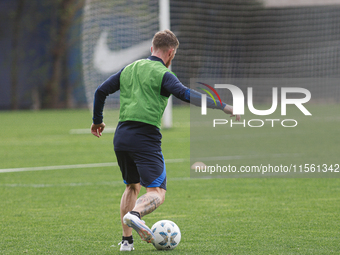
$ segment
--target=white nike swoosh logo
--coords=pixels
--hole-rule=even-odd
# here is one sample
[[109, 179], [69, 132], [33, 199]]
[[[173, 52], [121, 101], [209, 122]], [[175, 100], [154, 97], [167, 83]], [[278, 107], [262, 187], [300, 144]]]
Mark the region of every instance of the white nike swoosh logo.
[[107, 44], [108, 31], [103, 31], [100, 36], [95, 46], [94, 53], [94, 68], [99, 72], [103, 74], [113, 73], [118, 71], [122, 69], [122, 68], [136, 60], [147, 56], [150, 52], [151, 43], [152, 39], [144, 41], [125, 49], [117, 51], [111, 51]]

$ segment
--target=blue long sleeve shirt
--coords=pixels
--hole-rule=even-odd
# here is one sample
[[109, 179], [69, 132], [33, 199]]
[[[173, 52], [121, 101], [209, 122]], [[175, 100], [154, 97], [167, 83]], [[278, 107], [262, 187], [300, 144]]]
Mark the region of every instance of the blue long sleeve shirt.
[[[182, 84], [177, 77], [170, 72], [164, 74], [161, 86], [161, 95], [164, 96], [169, 97], [171, 94], [183, 101], [199, 106], [201, 105], [201, 96], [202, 94], [194, 90], [190, 89]], [[122, 70], [111, 76], [98, 87], [95, 93], [94, 103], [93, 120], [93, 124], [98, 124], [102, 123], [103, 119], [103, 115], [102, 115], [106, 97], [110, 94], [114, 93], [120, 89], [120, 76], [123, 69]], [[213, 100], [209, 97], [207, 97], [207, 108], [223, 109], [227, 105], [224, 103], [216, 106]], [[159, 61], [164, 64], [160, 58], [151, 55], [148, 59], [155, 61]]]
[[[155, 126], [144, 123], [133, 121], [118, 122], [114, 138], [114, 149], [117, 151], [161, 151], [161, 140], [162, 136], [158, 128]], [[197, 106], [201, 106], [201, 96], [202, 94], [183, 85], [175, 75], [170, 72], [164, 74], [161, 86], [161, 96], [169, 97], [171, 94], [183, 101], [193, 104]], [[103, 122], [103, 110], [106, 98], [110, 94], [114, 93], [120, 89], [120, 76], [124, 68], [122, 70], [111, 76], [98, 87], [95, 93], [93, 108], [93, 124], [99, 124]], [[215, 102], [209, 97], [207, 97], [207, 107], [210, 108], [219, 109], [223, 110], [226, 105], [225, 103], [215, 105]], [[159, 58], [151, 55], [148, 59], [152, 61], [160, 61], [164, 66], [164, 62]]]

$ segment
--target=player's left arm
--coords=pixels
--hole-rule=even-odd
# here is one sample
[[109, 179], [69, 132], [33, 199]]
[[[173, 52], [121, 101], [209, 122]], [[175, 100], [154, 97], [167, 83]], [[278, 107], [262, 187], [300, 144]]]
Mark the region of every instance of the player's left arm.
[[[163, 77], [161, 94], [165, 96], [169, 96], [171, 94], [183, 101], [193, 104], [197, 106], [201, 106], [201, 98], [202, 94], [198, 92], [183, 85], [176, 76], [169, 72], [167, 72]], [[236, 116], [236, 120], [239, 121], [240, 119], [240, 115], [233, 115], [233, 107], [224, 103], [215, 105], [214, 99], [207, 97], [207, 107], [214, 109], [219, 109], [223, 110], [227, 114], [231, 114], [230, 118]]]

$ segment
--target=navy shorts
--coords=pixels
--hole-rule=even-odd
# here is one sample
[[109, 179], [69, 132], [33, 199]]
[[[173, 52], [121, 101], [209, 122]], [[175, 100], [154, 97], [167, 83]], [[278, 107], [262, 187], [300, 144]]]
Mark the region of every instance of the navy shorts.
[[139, 152], [119, 151], [115, 151], [119, 167], [122, 173], [122, 176], [125, 184], [130, 184], [139, 183], [143, 186], [149, 188], [154, 187], [158, 187], [162, 188], [166, 190], [166, 170], [163, 155], [161, 151], [157, 152]]

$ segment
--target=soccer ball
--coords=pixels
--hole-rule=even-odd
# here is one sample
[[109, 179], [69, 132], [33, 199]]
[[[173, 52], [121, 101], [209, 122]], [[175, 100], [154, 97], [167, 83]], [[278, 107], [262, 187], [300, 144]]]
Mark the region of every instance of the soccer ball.
[[179, 227], [173, 222], [169, 220], [162, 220], [157, 222], [153, 225], [151, 229], [155, 236], [153, 243], [156, 249], [161, 250], [171, 250], [175, 248], [179, 243], [181, 239], [181, 233]]

